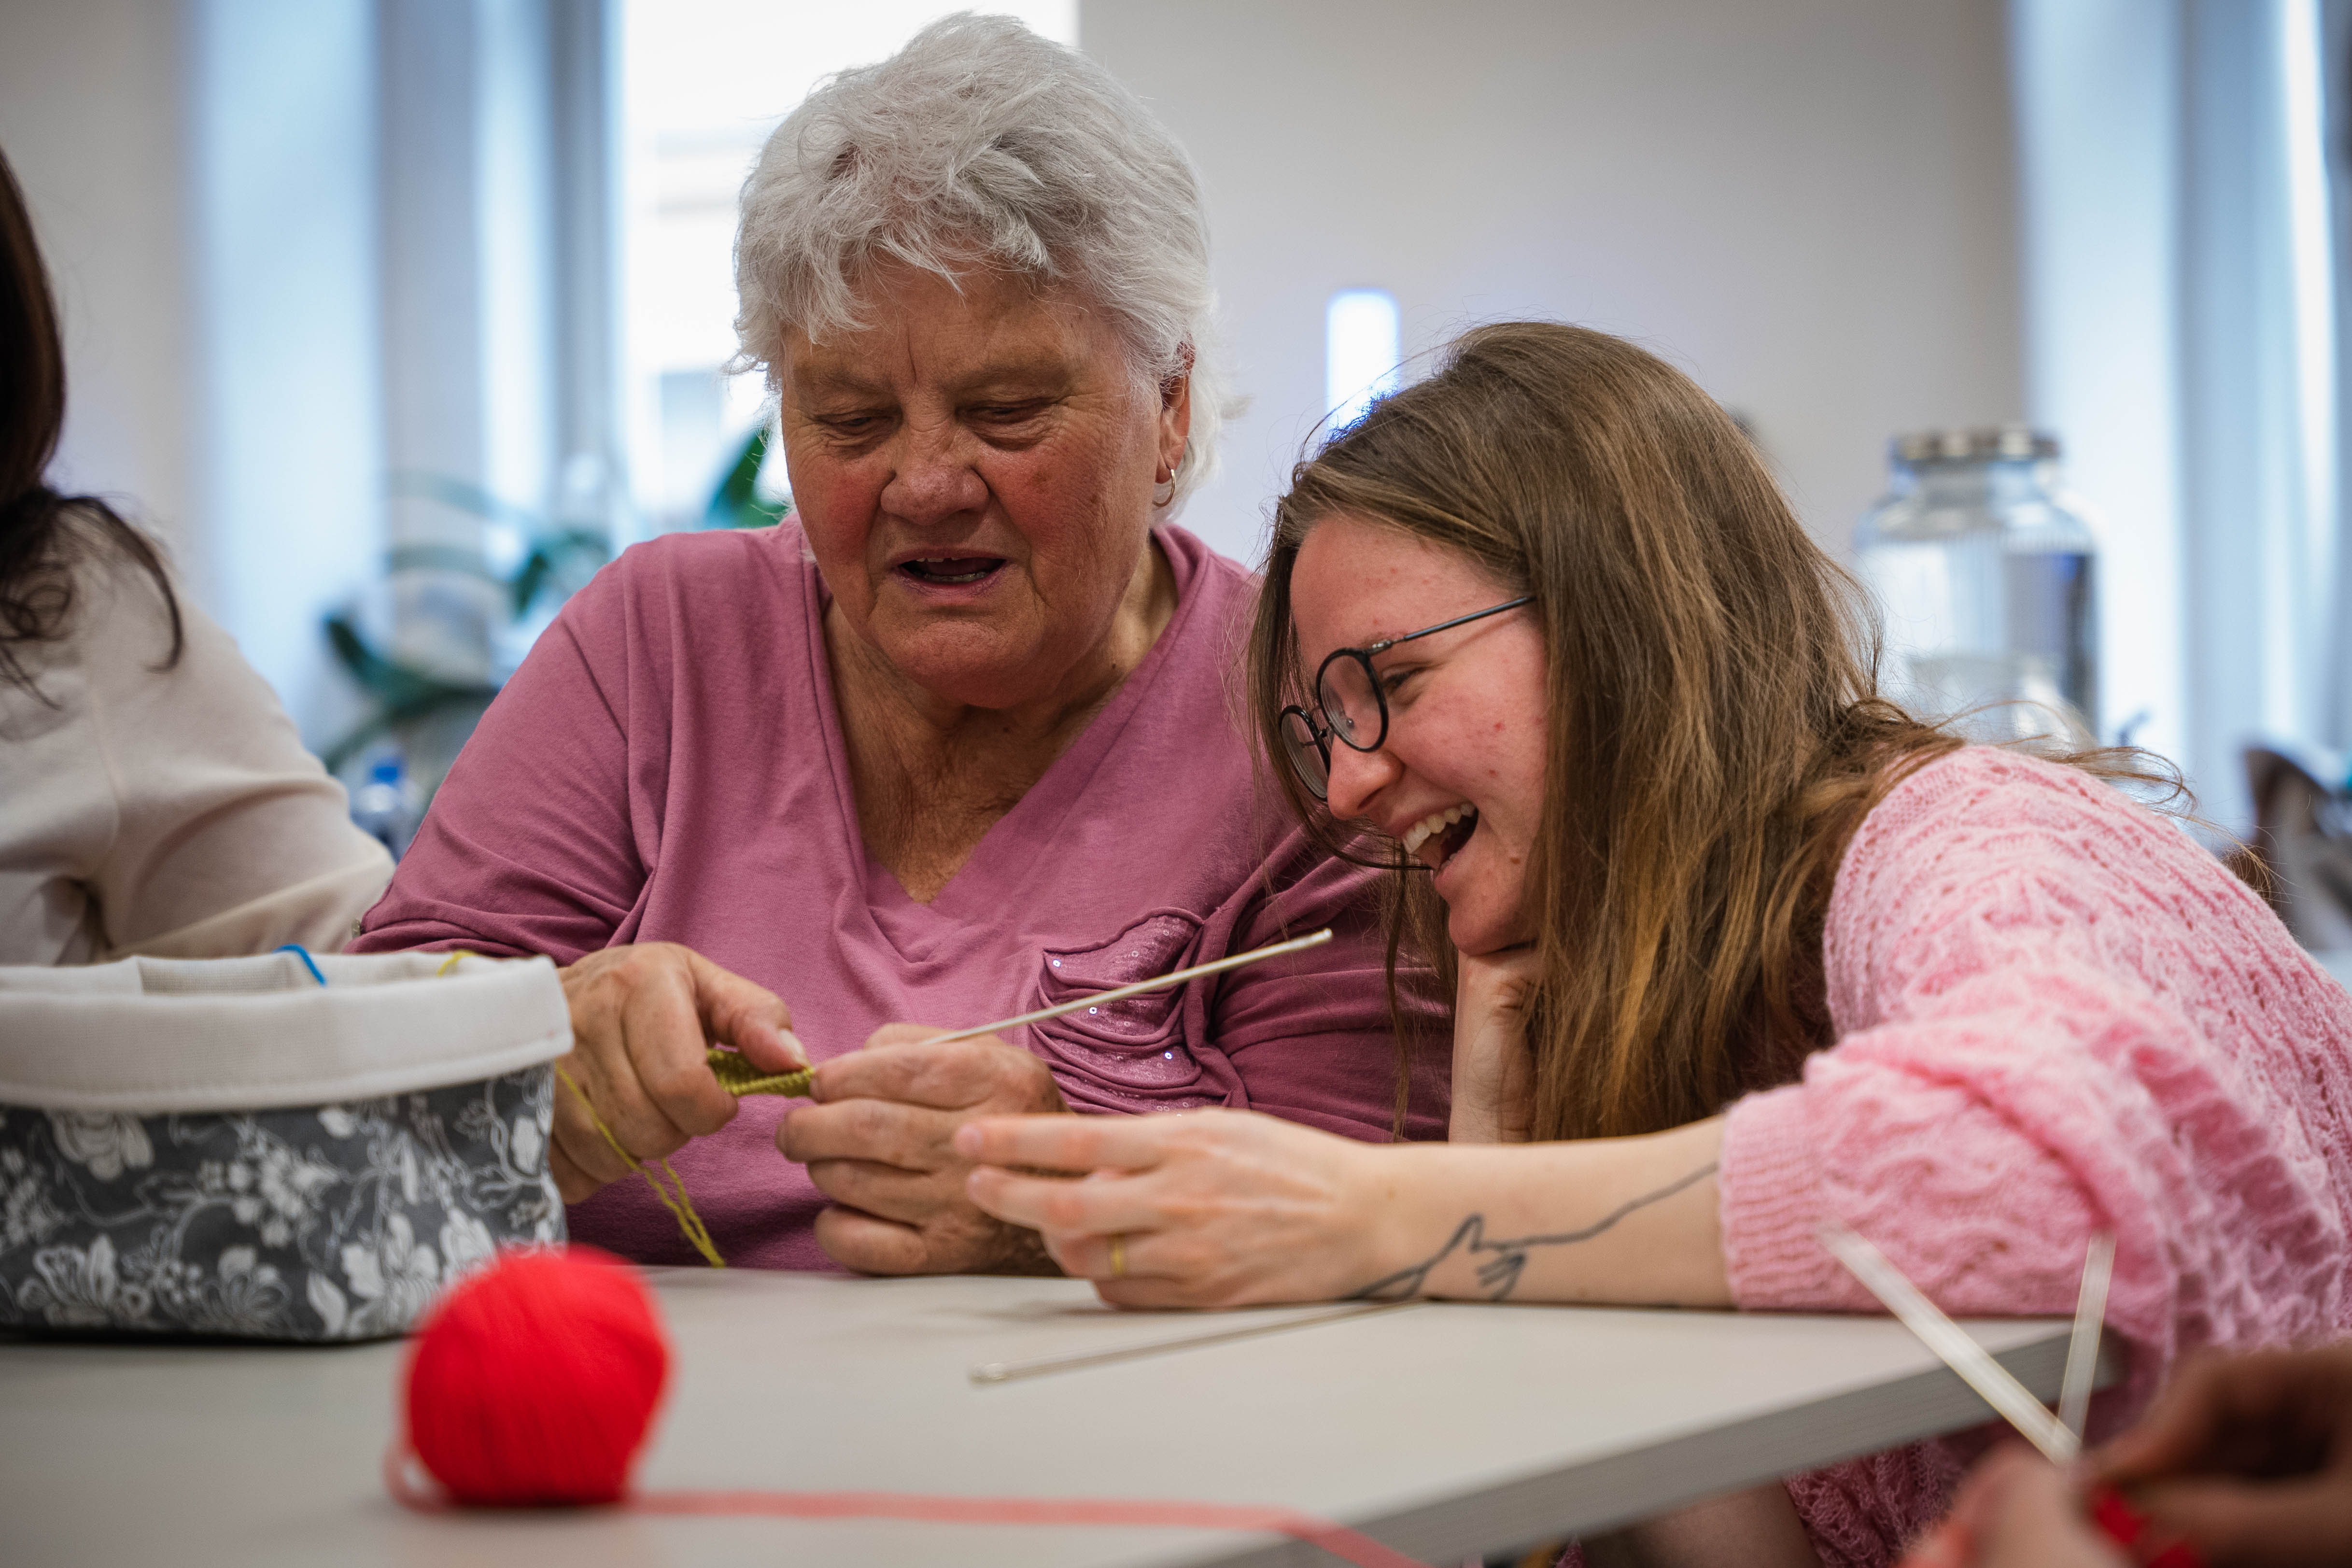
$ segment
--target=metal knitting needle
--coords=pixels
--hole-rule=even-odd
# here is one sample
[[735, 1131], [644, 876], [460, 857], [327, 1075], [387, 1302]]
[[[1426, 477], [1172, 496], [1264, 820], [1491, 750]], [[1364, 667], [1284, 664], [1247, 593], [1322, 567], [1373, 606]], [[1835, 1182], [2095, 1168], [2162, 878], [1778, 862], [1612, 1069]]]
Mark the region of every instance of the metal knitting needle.
[[1059, 1016], [1070, 1013], [1179, 985], [1192, 979], [1252, 964], [1261, 961], [1309, 949], [1331, 940], [1334, 932], [1328, 929], [1097, 994], [1082, 995], [1072, 1000], [1003, 1020], [930, 1037], [926, 1043], [940, 1044], [971, 1038]]
[[2074, 1461], [2080, 1449], [2079, 1438], [1995, 1359], [1922, 1294], [1873, 1245], [1845, 1226], [1833, 1221], [1823, 1224], [1816, 1232], [1822, 1245], [1930, 1350], [2053, 1463], [2063, 1466]]
[[2095, 1235], [2089, 1243], [2057, 1410], [2060, 1421], [2080, 1441], [2084, 1436], [2097, 1360], [2105, 1310], [2116, 1255], [2116, 1237], [2108, 1232]]
[[1307, 1316], [1158, 1341], [1099, 1352], [1072, 1353], [1016, 1362], [990, 1362], [969, 1367], [968, 1380], [976, 1384], [993, 1384], [1057, 1373], [1118, 1363], [1174, 1352], [1255, 1338], [1375, 1313], [1432, 1304], [1425, 1301], [1411, 1300], [1353, 1304]]

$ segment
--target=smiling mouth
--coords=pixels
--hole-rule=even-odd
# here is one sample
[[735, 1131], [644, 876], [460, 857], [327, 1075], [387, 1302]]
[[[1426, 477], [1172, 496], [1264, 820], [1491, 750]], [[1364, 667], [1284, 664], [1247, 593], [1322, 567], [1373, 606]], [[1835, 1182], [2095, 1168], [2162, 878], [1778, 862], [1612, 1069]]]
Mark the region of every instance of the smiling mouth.
[[1408, 856], [1417, 856], [1425, 845], [1433, 847], [1433, 858], [1423, 858], [1433, 869], [1441, 869], [1465, 847], [1476, 829], [1478, 816], [1476, 808], [1465, 804], [1433, 814], [1407, 830], [1402, 842]]
[[982, 581], [1006, 565], [1003, 558], [986, 556], [939, 556], [915, 559], [900, 563], [895, 570], [919, 583], [940, 585], [964, 585]]

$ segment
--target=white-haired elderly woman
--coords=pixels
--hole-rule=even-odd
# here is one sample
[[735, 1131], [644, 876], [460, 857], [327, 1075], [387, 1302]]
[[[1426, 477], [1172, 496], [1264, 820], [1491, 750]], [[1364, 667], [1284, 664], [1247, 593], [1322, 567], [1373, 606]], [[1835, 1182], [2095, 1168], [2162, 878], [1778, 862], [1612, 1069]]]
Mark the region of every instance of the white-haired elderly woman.
[[[737, 252], [741, 348], [775, 393], [796, 515], [770, 531], [671, 535], [632, 548], [572, 600], [489, 710], [355, 949], [438, 947], [552, 955], [563, 966], [577, 1044], [564, 1067], [632, 1157], [671, 1156], [721, 1254], [737, 1264], [893, 1272], [1050, 1269], [1037, 1240], [976, 1210], [950, 1139], [964, 1120], [989, 1112], [1250, 1107], [1365, 1139], [1441, 1135], [1443, 1068], [1401, 1073], [1366, 872], [1315, 857], [1258, 791], [1227, 689], [1253, 582], [1166, 519], [1207, 468], [1221, 413], [1203, 220], [1189, 160], [1134, 97], [1087, 59], [1003, 19], [963, 16], [930, 26], [890, 60], [835, 78], [778, 127], [745, 188]], [[645, 1261], [693, 1261], [676, 1225], [567, 1090], [550, 1153], [577, 1237]], [[1305, 954], [968, 1043], [929, 1046], [925, 1034], [1001, 1017], [1332, 924], [1340, 939]], [[772, 1069], [814, 1061], [814, 1106], [728, 1096], [704, 1061], [718, 1043]]]

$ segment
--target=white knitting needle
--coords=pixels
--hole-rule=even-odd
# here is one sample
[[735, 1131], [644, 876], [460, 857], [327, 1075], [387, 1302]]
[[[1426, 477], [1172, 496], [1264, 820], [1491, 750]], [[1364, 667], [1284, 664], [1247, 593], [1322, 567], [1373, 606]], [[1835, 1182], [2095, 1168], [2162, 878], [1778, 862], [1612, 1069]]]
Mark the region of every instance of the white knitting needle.
[[1817, 1234], [1823, 1246], [1923, 1342], [2053, 1464], [2071, 1464], [2080, 1449], [2079, 1438], [1974, 1340], [1935, 1306], [1868, 1241], [1837, 1221], [1821, 1225]]
[[937, 1044], [972, 1038], [1184, 984], [1195, 978], [1252, 964], [1261, 961], [1312, 948], [1332, 939], [1333, 931], [1328, 928], [1312, 933], [1097, 994], [1085, 994], [1070, 1001], [999, 1021], [931, 1037], [927, 1043]]
[[2084, 1436], [2097, 1360], [2105, 1310], [2116, 1254], [2116, 1237], [2108, 1232], [2093, 1236], [2087, 1252], [2058, 1407], [2059, 1420], [2080, 1442]]

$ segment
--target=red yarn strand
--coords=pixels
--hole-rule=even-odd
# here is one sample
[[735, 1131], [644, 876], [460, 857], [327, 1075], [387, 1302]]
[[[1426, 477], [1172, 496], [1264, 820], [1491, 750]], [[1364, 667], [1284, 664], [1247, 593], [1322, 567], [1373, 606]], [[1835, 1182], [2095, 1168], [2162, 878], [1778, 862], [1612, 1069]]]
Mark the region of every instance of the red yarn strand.
[[[614, 1506], [635, 1513], [674, 1516], [754, 1516], [816, 1520], [873, 1519], [965, 1525], [1111, 1526], [1224, 1530], [1278, 1533], [1311, 1543], [1360, 1568], [1427, 1568], [1424, 1564], [1345, 1526], [1290, 1510], [1270, 1507], [1163, 1500], [1087, 1499], [993, 1498], [869, 1491], [793, 1492], [755, 1490], [642, 1492], [625, 1498]], [[411, 1454], [397, 1446], [385, 1455], [386, 1489], [398, 1503], [417, 1512], [455, 1512], [457, 1504], [446, 1494], [418, 1484], [409, 1469]]]
[[994, 1498], [864, 1491], [807, 1493], [748, 1490], [638, 1493], [628, 1504], [636, 1512], [680, 1515], [763, 1515], [797, 1519], [887, 1519], [937, 1523], [1070, 1526], [1091, 1525], [1252, 1531], [1283, 1534], [1316, 1545], [1360, 1568], [1427, 1568], [1423, 1564], [1345, 1526], [1293, 1510], [1271, 1507], [1164, 1500], [1092, 1499]]
[[[1423, 1568], [1413, 1560], [1337, 1523], [1283, 1508], [1165, 1500], [965, 1497], [873, 1491], [792, 1492], [769, 1490], [629, 1492], [628, 1477], [667, 1384], [668, 1349], [652, 1297], [626, 1264], [576, 1246], [563, 1252], [514, 1251], [449, 1290], [422, 1326], [406, 1363], [405, 1435], [384, 1458], [386, 1490], [404, 1507], [428, 1513], [468, 1506], [614, 1505], [640, 1514], [761, 1516], [794, 1519], [880, 1519], [968, 1525], [1087, 1525], [1265, 1531], [1309, 1542], [1360, 1568]], [[438, 1487], [418, 1480], [412, 1459]]]

